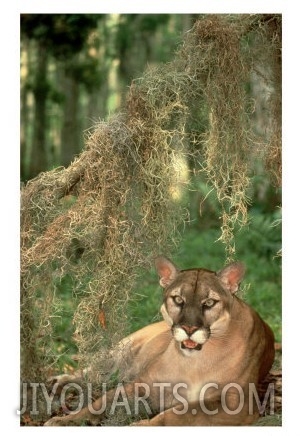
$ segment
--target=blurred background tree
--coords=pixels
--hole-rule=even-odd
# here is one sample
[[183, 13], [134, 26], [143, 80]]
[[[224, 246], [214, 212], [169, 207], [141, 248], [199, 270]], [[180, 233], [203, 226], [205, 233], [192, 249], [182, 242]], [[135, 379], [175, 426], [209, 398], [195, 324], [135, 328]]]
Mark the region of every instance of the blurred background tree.
[[181, 34], [191, 28], [196, 16], [189, 15], [115, 14], [100, 15], [80, 14], [31, 14], [21, 16], [21, 177], [23, 182], [34, 177], [39, 173], [60, 165], [67, 166], [82, 149], [84, 141], [83, 132], [92, 126], [95, 122], [105, 118], [120, 108], [127, 89], [133, 79], [141, 76], [146, 66], [168, 61], [172, 58], [177, 45], [181, 40]]

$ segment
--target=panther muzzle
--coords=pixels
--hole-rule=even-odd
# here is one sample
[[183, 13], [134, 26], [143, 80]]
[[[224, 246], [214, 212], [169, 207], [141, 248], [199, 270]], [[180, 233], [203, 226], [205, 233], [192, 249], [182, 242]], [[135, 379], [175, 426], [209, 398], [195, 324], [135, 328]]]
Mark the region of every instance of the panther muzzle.
[[176, 341], [180, 343], [181, 349], [186, 350], [197, 350], [197, 351], [201, 350], [203, 345], [208, 339], [210, 335], [209, 329], [203, 327], [180, 325], [175, 325], [173, 328], [173, 334]]

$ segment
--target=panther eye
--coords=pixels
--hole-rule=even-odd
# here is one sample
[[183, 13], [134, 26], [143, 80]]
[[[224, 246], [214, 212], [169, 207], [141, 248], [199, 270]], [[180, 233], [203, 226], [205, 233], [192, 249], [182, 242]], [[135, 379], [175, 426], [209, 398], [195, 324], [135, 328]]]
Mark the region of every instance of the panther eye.
[[213, 307], [216, 303], [217, 301], [211, 298], [207, 299], [204, 303], [204, 306], [208, 308], [209, 308]]
[[174, 302], [178, 305], [182, 305], [184, 301], [182, 297], [178, 295], [177, 295], [173, 297]]

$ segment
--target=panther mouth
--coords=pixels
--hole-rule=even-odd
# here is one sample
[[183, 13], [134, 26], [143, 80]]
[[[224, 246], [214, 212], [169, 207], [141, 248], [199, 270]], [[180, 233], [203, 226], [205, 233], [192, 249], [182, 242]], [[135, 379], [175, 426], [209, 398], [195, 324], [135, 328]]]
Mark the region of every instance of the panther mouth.
[[202, 344], [200, 344], [190, 339], [187, 339], [181, 342], [181, 348], [184, 349], [197, 350], [201, 350], [202, 348]]

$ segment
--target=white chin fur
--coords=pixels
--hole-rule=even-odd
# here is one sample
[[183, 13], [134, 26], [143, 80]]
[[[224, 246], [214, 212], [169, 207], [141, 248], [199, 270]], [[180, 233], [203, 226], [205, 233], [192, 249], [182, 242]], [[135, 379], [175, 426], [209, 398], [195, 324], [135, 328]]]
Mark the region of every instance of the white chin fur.
[[194, 356], [198, 356], [198, 350], [185, 348], [184, 349], [180, 347], [180, 352], [185, 356], [190, 357]]

